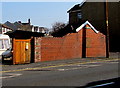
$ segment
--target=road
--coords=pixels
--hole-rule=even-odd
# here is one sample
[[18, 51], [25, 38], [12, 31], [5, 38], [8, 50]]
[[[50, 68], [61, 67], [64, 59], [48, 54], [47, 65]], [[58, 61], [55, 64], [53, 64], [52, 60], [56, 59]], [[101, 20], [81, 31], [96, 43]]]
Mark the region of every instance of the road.
[[84, 86], [89, 83], [92, 82], [96, 81], [109, 79], [118, 77], [118, 61], [105, 61], [101, 62], [87, 63], [82, 64], [78, 63], [72, 64], [68, 64], [60, 66], [52, 66], [48, 68], [37, 68], [25, 70], [9, 72], [4, 72], [2, 77], [0, 79], [2, 79], [2, 86]]

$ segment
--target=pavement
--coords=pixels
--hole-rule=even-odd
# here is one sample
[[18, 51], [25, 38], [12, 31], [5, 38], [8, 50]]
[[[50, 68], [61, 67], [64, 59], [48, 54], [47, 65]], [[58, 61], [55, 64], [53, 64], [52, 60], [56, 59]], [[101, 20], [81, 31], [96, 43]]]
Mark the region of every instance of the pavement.
[[26, 64], [14, 65], [2, 65], [2, 64], [1, 62], [2, 71], [0, 71], [0, 73], [11, 72], [18, 71], [29, 70], [36, 69], [40, 69], [41, 68], [42, 69], [54, 67], [58, 67], [74, 64], [81, 64], [92, 63], [96, 62], [111, 61], [116, 61], [120, 60], [119, 58], [77, 58], [75, 59], [70, 59], [64, 60], [50, 61], [41, 62], [35, 63]]
[[3, 70], [0, 79], [2, 79], [2, 85], [5, 86], [42, 86], [78, 86], [83, 86], [89, 83], [96, 81], [109, 79], [118, 77], [118, 65], [119, 61], [118, 59], [104, 58], [77, 58], [75, 59], [67, 60], [51, 61], [35, 63], [20, 65], [3, 65]]

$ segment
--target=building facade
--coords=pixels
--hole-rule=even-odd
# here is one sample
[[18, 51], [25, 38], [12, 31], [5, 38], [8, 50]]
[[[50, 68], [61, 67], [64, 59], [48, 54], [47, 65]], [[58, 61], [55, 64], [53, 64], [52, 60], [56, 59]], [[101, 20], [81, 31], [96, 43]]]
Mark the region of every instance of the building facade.
[[[91, 23], [92, 23], [95, 28], [99, 31], [106, 35], [107, 34], [106, 25], [106, 2], [83, 2], [83, 3], [75, 5], [75, 6], [68, 11], [69, 15], [69, 24], [73, 25], [76, 24], [80, 24], [86, 21], [87, 20]], [[118, 39], [120, 36], [120, 32], [119, 28], [120, 30], [120, 24], [119, 26], [120, 22], [119, 20], [120, 18], [120, 9], [119, 11], [120, 7], [120, 2], [107, 2], [108, 4], [108, 17], [109, 39], [110, 52], [120, 52], [120, 46], [119, 48], [120, 42], [119, 44]]]

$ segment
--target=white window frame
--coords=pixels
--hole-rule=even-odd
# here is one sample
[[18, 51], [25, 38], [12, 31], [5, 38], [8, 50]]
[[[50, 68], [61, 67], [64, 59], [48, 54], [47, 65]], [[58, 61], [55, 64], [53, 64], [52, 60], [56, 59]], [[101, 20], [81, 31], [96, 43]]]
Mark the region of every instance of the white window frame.
[[7, 48], [5, 48], [5, 44], [4, 44], [6, 39], [7, 41], [8, 39], [9, 46], [10, 48], [10, 40], [7, 38], [2, 38], [4, 39], [0, 39], [1, 40], [2, 40], [4, 48], [2, 49], [0, 49], [1, 50], [7, 50]]

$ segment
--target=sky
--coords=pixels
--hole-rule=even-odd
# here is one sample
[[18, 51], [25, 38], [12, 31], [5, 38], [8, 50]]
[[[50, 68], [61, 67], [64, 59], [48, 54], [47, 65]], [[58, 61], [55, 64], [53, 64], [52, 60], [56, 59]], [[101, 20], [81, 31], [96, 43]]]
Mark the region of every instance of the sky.
[[54, 23], [56, 22], [60, 22], [67, 23], [69, 19], [69, 14], [66, 12], [75, 5], [81, 3], [79, 2], [2, 2], [2, 23], [6, 23], [4, 22], [9, 21], [13, 23], [17, 21], [20, 21], [24, 23], [28, 21], [29, 17], [31, 20], [31, 24], [37, 26], [51, 28]]

